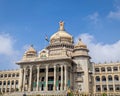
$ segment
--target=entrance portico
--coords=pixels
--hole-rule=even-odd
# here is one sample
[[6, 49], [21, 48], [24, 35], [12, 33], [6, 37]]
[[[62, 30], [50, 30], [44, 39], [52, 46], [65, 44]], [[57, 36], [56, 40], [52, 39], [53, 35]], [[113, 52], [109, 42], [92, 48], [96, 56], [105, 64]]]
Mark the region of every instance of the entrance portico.
[[22, 91], [49, 91], [66, 90], [68, 86], [68, 81], [70, 81], [68, 77], [69, 77], [68, 74], [68, 66], [70, 65], [64, 64], [52, 64], [54, 65], [47, 64], [43, 64], [45, 65], [43, 65], [41, 64], [36, 66], [32, 65], [28, 65], [23, 67], [25, 68], [22, 68], [24, 76], [23, 76], [22, 80], [23, 82], [21, 83], [22, 89]]

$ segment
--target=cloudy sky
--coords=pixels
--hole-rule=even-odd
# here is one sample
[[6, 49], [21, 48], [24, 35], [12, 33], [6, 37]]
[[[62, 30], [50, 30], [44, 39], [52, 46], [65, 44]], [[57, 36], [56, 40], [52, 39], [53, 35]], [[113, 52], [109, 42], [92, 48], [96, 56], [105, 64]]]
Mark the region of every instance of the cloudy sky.
[[19, 67], [14, 63], [21, 59], [22, 56], [24, 52], [29, 45], [33, 44], [37, 51], [39, 51], [43, 48], [49, 44], [45, 41], [45, 33], [49, 37], [57, 31], [59, 26], [58, 23], [60, 21], [64, 21], [65, 23], [65, 30], [73, 36], [76, 42], [78, 38], [82, 38], [82, 40], [88, 47], [90, 51], [90, 55], [95, 63], [103, 62], [107, 61], [108, 62], [114, 61], [112, 62], [120, 61], [120, 1], [118, 0], [59, 0], [6, 0], [0, 0], [0, 70], [9, 69], [15, 69]]

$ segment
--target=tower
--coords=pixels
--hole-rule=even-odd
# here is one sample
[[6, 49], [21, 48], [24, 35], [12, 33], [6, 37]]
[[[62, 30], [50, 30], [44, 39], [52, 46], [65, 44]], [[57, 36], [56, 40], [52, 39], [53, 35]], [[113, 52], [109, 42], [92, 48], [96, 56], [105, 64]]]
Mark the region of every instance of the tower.
[[81, 41], [81, 40], [80, 38], [78, 42], [74, 47], [73, 53], [72, 57], [73, 55], [73, 60], [76, 65], [74, 69], [75, 73], [74, 74], [74, 84], [75, 84], [74, 88], [75, 90], [79, 90], [81, 92], [86, 93], [90, 93], [91, 89], [90, 91], [91, 77], [91, 76], [90, 74], [92, 66], [90, 60], [91, 57], [88, 55], [89, 50], [88, 50], [86, 45]]

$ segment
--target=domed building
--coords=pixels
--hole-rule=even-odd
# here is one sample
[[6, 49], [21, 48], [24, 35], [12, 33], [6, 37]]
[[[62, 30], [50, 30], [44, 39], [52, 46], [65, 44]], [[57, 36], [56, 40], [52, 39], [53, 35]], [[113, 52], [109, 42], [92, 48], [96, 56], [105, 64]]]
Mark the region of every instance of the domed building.
[[[89, 57], [88, 52], [89, 52], [86, 45], [82, 43], [81, 39], [77, 44], [74, 44], [73, 36], [71, 35], [67, 32], [66, 31], [64, 27], [64, 22], [59, 22], [59, 30], [53, 34], [50, 38], [50, 44], [38, 54], [37, 53], [35, 49], [34, 49], [32, 45], [25, 53], [22, 60], [16, 63], [19, 65], [20, 65], [22, 73], [22, 80], [20, 86], [22, 86], [20, 90], [24, 92], [25, 91], [33, 91], [42, 92], [46, 91], [50, 92], [52, 91], [57, 92], [64, 93], [67, 91], [65, 90], [71, 89], [76, 91], [79, 90], [79, 91], [87, 93], [87, 94], [93, 92], [88, 88], [90, 88], [90, 84], [92, 81], [93, 80], [88, 80], [88, 78], [91, 79], [91, 72], [92, 68], [90, 60], [90, 55]], [[89, 69], [88, 66], [91, 66]]]
[[[12, 96], [22, 96], [23, 93], [26, 93], [28, 95], [36, 94], [45, 95], [66, 95], [66, 91], [67, 93], [71, 89], [74, 93], [89, 96], [101, 96], [101, 94], [105, 93], [110, 95], [111, 96], [120, 96], [120, 95], [114, 95], [120, 93], [120, 86], [119, 82], [120, 74], [119, 76], [120, 68], [120, 63], [102, 64], [103, 65], [97, 64], [95, 64], [89, 60], [92, 58], [89, 55], [89, 51], [87, 47], [88, 46], [84, 44], [80, 38], [76, 44], [74, 42], [73, 36], [68, 33], [65, 29], [64, 26], [64, 22], [59, 22], [59, 28], [57, 32], [56, 32], [50, 37], [49, 44], [46, 48], [41, 50], [42, 51], [37, 52], [33, 46], [32, 44], [24, 54], [21, 60], [16, 63], [20, 66], [19, 70], [0, 71], [0, 92]], [[113, 82], [109, 82], [110, 79]], [[116, 80], [117, 82], [114, 81]]]

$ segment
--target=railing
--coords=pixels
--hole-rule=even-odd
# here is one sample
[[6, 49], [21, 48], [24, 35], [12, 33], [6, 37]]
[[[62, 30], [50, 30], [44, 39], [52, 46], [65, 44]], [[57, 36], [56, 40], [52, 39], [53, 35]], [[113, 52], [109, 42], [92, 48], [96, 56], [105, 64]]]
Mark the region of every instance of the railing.
[[83, 82], [83, 77], [78, 77], [74, 80], [78, 81]]

